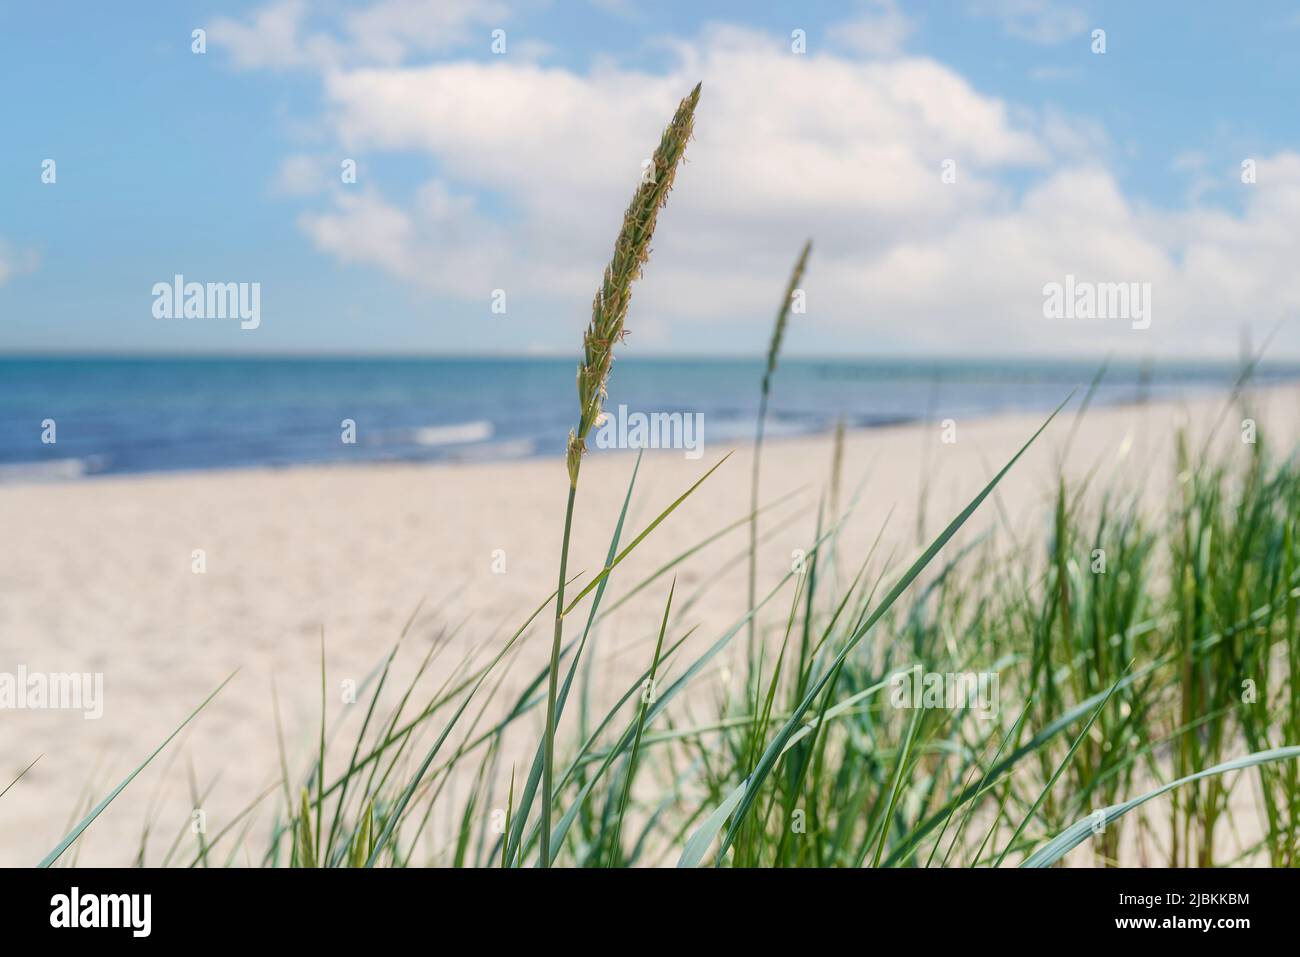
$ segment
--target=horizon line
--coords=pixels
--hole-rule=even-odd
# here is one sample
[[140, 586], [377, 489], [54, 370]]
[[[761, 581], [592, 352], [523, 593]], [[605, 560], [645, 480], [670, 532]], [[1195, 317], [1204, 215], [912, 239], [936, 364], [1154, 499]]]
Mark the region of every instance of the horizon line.
[[[263, 361], [326, 360], [330, 361], [457, 360], [547, 361], [580, 359], [580, 349], [572, 353], [541, 351], [504, 352], [498, 353], [466, 351], [410, 351], [404, 352], [292, 351], [228, 352], [129, 350], [34, 350], [0, 350], [0, 361], [21, 360], [58, 360], [79, 361], [110, 360]], [[1116, 356], [1112, 354], [1071, 354], [1049, 353], [1006, 354], [970, 354], [902, 352], [893, 352], [847, 354], [793, 353], [783, 357], [783, 361], [849, 363], [872, 362], [1005, 362], [1133, 365], [1183, 363], [1242, 364], [1242, 355], [1148, 354], [1140, 356]], [[730, 352], [675, 353], [643, 351], [620, 357], [618, 361], [743, 361], [763, 363], [764, 355]], [[1300, 354], [1292, 356], [1256, 357], [1257, 365], [1300, 365]]]

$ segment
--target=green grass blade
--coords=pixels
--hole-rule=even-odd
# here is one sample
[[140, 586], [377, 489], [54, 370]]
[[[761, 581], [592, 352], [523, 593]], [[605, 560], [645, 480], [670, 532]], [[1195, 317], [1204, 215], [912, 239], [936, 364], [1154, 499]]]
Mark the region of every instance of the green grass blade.
[[1144, 803], [1185, 784], [1237, 770], [1241, 770], [1274, 762], [1300, 758], [1300, 746], [1290, 746], [1259, 752], [1225, 762], [1165, 784], [1136, 798], [1102, 809], [1070, 826], [1029, 857], [1020, 866], [1030, 868], [1039, 868], [1051, 866], [1084, 841], [1093, 831], [1099, 819], [1108, 824]]
[[578, 594], [564, 609], [565, 616], [588, 594], [602, 582], [611, 572], [620, 563], [650, 534], [718, 469], [735, 451], [726, 454], [698, 480], [665, 509], [586, 586]]
[[237, 671], [232, 673], [179, 725], [168, 736], [142, 763], [129, 774], [71, 830], [67, 836], [44, 858], [38, 863], [37, 867], [44, 868], [50, 867], [80, 836], [85, 830], [134, 779], [176, 736], [235, 676]]
[[698, 867], [713, 841], [725, 824], [728, 818], [744, 798], [748, 782], [746, 780], [736, 787], [715, 811], [711, 813], [687, 841], [677, 865], [680, 868], [693, 868]]
[[1070, 400], [1072, 392], [1047, 418], [1022, 447], [930, 545], [897, 582], [877, 607], [848, 640], [832, 665], [809, 690], [793, 714], [766, 749], [749, 779], [749, 785], [719, 852], [719, 860], [735, 838], [741, 823], [756, 799], [758, 791], [769, 775], [791, 736], [799, 730], [799, 724], [835, 671], [834, 666], [843, 662], [854, 647], [884, 614], [967, 520]]
[[0, 790], [0, 797], [2, 797], [30, 771], [33, 766], [40, 760], [43, 755], [39, 755], [32, 762], [21, 771], [18, 774], [3, 790]]
[[[542, 778], [545, 758], [545, 741], [538, 744], [514, 817], [512, 826], [508, 831], [505, 852], [505, 861], [514, 861], [537, 790]], [[595, 622], [609, 580], [607, 576], [601, 582], [595, 593], [584, 630], [574, 649], [567, 674], [556, 698], [555, 719], [557, 724], [564, 712], [578, 666], [579, 659]], [[642, 451], [638, 453], [605, 560], [608, 567], [616, 555], [642, 460]]]

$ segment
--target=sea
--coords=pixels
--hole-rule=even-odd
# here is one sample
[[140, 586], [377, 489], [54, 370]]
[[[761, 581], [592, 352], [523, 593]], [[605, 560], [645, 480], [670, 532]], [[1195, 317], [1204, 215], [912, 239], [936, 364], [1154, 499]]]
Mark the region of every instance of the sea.
[[[81, 357], [0, 357], [0, 482], [89, 479], [120, 474], [335, 463], [485, 461], [561, 455], [577, 415], [576, 360], [564, 358], [331, 358]], [[910, 422], [1051, 410], [1075, 388], [1086, 391], [1104, 365], [1100, 361], [1054, 360], [788, 358], [781, 361], [772, 379], [766, 434], [771, 437], [829, 432], [841, 418], [849, 428], [871, 428]], [[713, 358], [628, 358], [615, 362], [606, 409], [633, 412], [698, 414], [705, 448], [726, 448], [753, 439], [763, 367], [762, 360]], [[1108, 363], [1092, 397], [1096, 405], [1197, 397], [1231, 389], [1241, 374], [1239, 362]], [[1255, 386], [1300, 380], [1300, 363], [1260, 364], [1251, 375]]]

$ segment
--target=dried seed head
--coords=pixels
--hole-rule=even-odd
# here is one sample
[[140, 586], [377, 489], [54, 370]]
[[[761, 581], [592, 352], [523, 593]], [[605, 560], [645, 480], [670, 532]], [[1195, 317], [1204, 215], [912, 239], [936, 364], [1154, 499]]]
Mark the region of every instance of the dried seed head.
[[805, 244], [790, 276], [781, 308], [778, 314], [770, 344], [764, 380], [766, 384], [774, 372], [791, 308], [794, 294], [801, 282], [812, 247], [811, 238]]
[[657, 221], [658, 212], [665, 204], [693, 128], [694, 112], [702, 88], [698, 85], [682, 100], [672, 120], [665, 130], [652, 159], [653, 171], [644, 176], [624, 216], [622, 227], [592, 306], [592, 318], [583, 336], [583, 359], [577, 378], [580, 413], [578, 426], [569, 436], [567, 462], [571, 483], [575, 485], [587, 435], [601, 412], [613, 359], [613, 345], [626, 335], [624, 324], [630, 302], [631, 285], [640, 275], [650, 253], [650, 243]]

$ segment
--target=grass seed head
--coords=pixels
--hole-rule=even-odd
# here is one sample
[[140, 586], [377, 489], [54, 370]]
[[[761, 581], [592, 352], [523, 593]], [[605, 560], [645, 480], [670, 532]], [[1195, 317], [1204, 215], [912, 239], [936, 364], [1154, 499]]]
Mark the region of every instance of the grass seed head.
[[571, 484], [576, 485], [581, 458], [586, 449], [586, 437], [601, 413], [613, 359], [613, 346], [627, 335], [624, 325], [630, 301], [632, 283], [639, 277], [650, 253], [650, 244], [659, 211], [665, 204], [693, 129], [694, 114], [701, 88], [699, 84], [682, 100], [672, 120], [666, 128], [651, 163], [626, 212], [614, 251], [592, 305], [592, 317], [583, 337], [583, 359], [577, 374], [580, 415], [578, 426], [569, 433], [567, 463]]
[[765, 373], [765, 380], [769, 379], [774, 372], [792, 305], [793, 297], [801, 282], [812, 247], [812, 242], [810, 238], [805, 244], [790, 276], [784, 299], [776, 320], [770, 345]]

